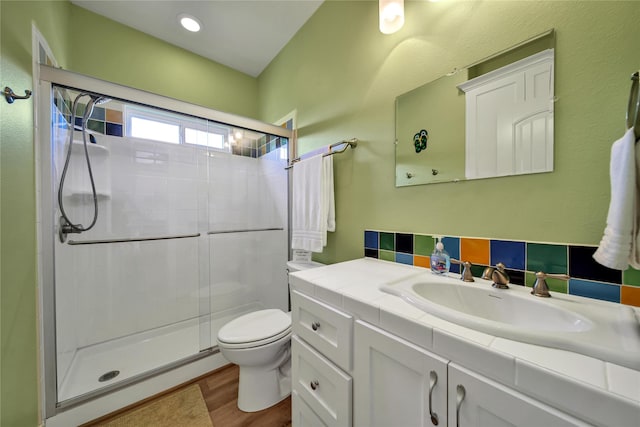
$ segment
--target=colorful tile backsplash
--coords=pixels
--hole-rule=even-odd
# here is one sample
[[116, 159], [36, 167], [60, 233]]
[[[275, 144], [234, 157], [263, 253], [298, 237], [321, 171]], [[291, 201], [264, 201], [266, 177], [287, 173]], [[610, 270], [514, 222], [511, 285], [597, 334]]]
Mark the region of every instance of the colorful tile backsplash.
[[[502, 262], [507, 268], [511, 283], [532, 287], [535, 281], [535, 272], [558, 273], [567, 274], [572, 278], [568, 281], [547, 278], [547, 283], [552, 291], [636, 306], [640, 306], [640, 271], [630, 268], [624, 272], [607, 268], [597, 263], [592, 257], [597, 247], [591, 246], [472, 238], [453, 236], [443, 236], [442, 241], [451, 257], [471, 262], [473, 275], [479, 278], [486, 266], [493, 265]], [[429, 235], [370, 230], [364, 230], [364, 256], [422, 267], [429, 268], [429, 258], [435, 247], [436, 237]], [[459, 265], [451, 264], [451, 271], [459, 273]]]

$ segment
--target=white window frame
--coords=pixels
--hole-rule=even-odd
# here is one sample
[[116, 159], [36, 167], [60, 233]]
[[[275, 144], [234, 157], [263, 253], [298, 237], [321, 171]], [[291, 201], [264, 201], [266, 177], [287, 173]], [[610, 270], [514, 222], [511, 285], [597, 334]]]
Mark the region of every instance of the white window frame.
[[[228, 152], [232, 151], [228, 139], [228, 135], [231, 130], [222, 125], [218, 125], [214, 122], [204, 119], [198, 119], [176, 113], [167, 112], [141, 106], [131, 105], [124, 105], [125, 126], [124, 135], [131, 138], [132, 119], [135, 118], [167, 124], [174, 125], [179, 127], [179, 141], [175, 142], [170, 142], [158, 140], [150, 138], [143, 138], [146, 139], [166, 143], [179, 144], [219, 151]], [[191, 129], [208, 133], [218, 134], [222, 137], [223, 143], [223, 147], [221, 148], [200, 144], [187, 143], [185, 136], [186, 129]]]

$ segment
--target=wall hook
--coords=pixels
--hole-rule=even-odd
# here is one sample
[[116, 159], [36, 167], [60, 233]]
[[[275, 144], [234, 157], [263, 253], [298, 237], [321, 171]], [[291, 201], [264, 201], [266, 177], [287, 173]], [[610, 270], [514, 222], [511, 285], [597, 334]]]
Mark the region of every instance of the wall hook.
[[27, 99], [31, 97], [32, 93], [33, 92], [29, 90], [25, 90], [25, 96], [16, 95], [11, 88], [7, 86], [7, 87], [4, 88], [4, 94], [6, 101], [10, 104], [11, 104], [17, 99]]

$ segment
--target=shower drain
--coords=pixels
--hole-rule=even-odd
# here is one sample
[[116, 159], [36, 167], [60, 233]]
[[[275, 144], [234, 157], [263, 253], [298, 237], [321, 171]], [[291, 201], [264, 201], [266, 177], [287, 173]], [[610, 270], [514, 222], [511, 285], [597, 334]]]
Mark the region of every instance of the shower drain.
[[111, 380], [117, 376], [119, 375], [120, 371], [116, 370], [112, 370], [112, 371], [107, 372], [100, 376], [99, 378], [99, 382], [103, 382]]

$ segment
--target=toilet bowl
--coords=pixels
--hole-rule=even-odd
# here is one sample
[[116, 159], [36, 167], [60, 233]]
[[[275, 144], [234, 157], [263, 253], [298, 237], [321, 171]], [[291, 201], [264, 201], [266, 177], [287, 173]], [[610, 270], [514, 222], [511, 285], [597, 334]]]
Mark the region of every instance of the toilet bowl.
[[291, 319], [290, 314], [278, 309], [267, 309], [246, 314], [231, 321], [225, 325], [219, 330], [217, 340], [220, 351], [229, 362], [239, 365], [240, 371], [239, 375], [238, 408], [246, 412], [255, 412], [272, 406], [289, 396], [291, 391], [290, 368], [290, 353]]
[[[290, 354], [291, 314], [278, 309], [266, 309], [249, 313], [232, 320], [220, 328], [217, 337], [217, 344], [223, 356], [230, 362], [239, 365], [238, 408], [245, 412], [256, 412], [274, 405], [289, 396], [291, 392], [291, 359]], [[300, 271], [324, 265], [308, 260], [300, 262], [287, 262], [288, 272]]]

